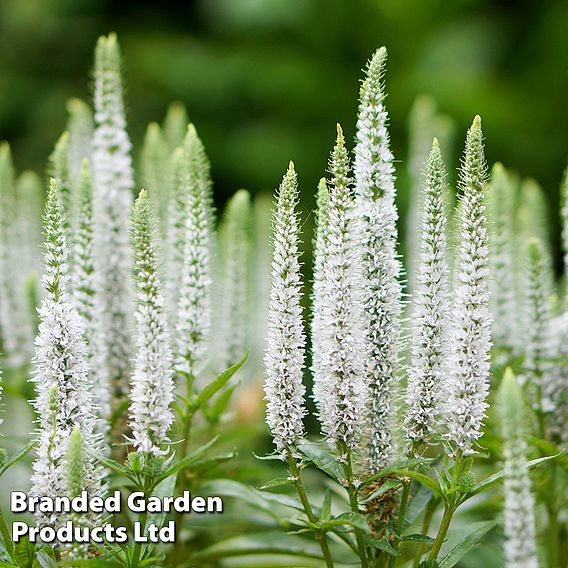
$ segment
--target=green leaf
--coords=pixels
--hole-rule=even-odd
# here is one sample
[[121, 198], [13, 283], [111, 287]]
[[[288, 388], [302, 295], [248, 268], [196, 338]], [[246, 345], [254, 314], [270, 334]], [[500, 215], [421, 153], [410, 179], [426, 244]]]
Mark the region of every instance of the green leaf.
[[365, 498], [364, 502], [366, 503], [372, 501], [377, 498], [381, 495], [390, 490], [393, 489], [402, 483], [402, 481], [397, 479], [386, 479], [383, 484], [372, 493], [372, 494]]
[[317, 468], [323, 471], [340, 482], [344, 477], [343, 471], [337, 460], [337, 458], [331, 451], [325, 442], [315, 442], [305, 439], [299, 443], [299, 448], [302, 453], [307, 458], [316, 465]]
[[370, 535], [366, 535], [365, 539], [368, 544], [373, 547], [383, 551], [392, 556], [400, 556], [400, 554], [397, 550], [393, 548], [389, 541], [384, 537], [379, 540], [374, 537]]
[[440, 562], [439, 565], [440, 568], [451, 568], [457, 564], [470, 549], [478, 543], [485, 534], [498, 524], [498, 520], [491, 520], [473, 524], [475, 525], [470, 529]]
[[409, 468], [419, 465], [425, 464], [434, 461], [432, 458], [414, 458], [401, 463], [392, 465], [363, 480], [361, 484], [361, 489], [371, 484], [380, 479], [397, 474], [401, 471], [405, 471]]
[[237, 456], [237, 452], [233, 452], [224, 454], [201, 460], [195, 463], [192, 468], [192, 472], [198, 474], [203, 474], [207, 472], [221, 464], [231, 460]]
[[219, 395], [210, 405], [204, 408], [204, 413], [207, 419], [210, 423], [214, 423], [218, 422], [221, 416], [227, 408], [230, 399], [236, 388], [236, 384], [226, 389], [222, 392]]
[[11, 457], [7, 458], [0, 469], [0, 477], [11, 467], [19, 461], [32, 450], [35, 445], [35, 441], [31, 442], [23, 448], [18, 453]]
[[198, 393], [194, 402], [192, 410], [196, 410], [200, 408], [220, 390], [225, 385], [244, 363], [248, 357], [248, 351], [247, 354], [237, 363], [224, 371]]
[[24, 537], [23, 539], [16, 543], [14, 543], [14, 557], [18, 565], [22, 568], [32, 568], [34, 563], [35, 555], [35, 544], [29, 542], [28, 538]]
[[325, 492], [321, 508], [320, 509], [320, 518], [323, 520], [328, 520], [331, 515], [331, 492], [328, 487]]
[[[460, 504], [472, 497], [488, 489], [498, 483], [503, 478], [505, 474], [504, 470], [500, 470], [500, 471], [488, 477], [477, 484], [468, 492], [460, 502]], [[525, 468], [530, 469], [542, 463], [558, 458], [564, 452], [562, 451], [558, 453], [558, 454], [535, 459], [525, 463]]]
[[[256, 534], [233, 537], [208, 547], [192, 555], [192, 561], [197, 562], [200, 566], [218, 559], [243, 556], [276, 554], [299, 558], [309, 558], [322, 559], [322, 554], [319, 545], [311, 540], [305, 539], [300, 536], [288, 535], [284, 537], [280, 531], [270, 531]], [[359, 564], [355, 559], [353, 554], [342, 545], [329, 542], [332, 556], [337, 563]], [[303, 564], [294, 561], [294, 566]]]
[[196, 462], [209, 448], [215, 444], [219, 437], [217, 436], [195, 450], [181, 460], [177, 462], [158, 477], [156, 482], [159, 483], [168, 477], [175, 474]]
[[257, 459], [263, 461], [278, 461], [282, 462], [283, 461], [281, 455], [276, 453], [270, 454], [265, 456], [261, 456], [256, 454], [253, 451], [253, 456]]
[[296, 511], [303, 511], [303, 507], [297, 499], [291, 497], [258, 490], [238, 481], [226, 479], [219, 479], [201, 485], [201, 492], [213, 495], [218, 495], [228, 497], [232, 497], [243, 500], [250, 505], [268, 513], [274, 518], [278, 518], [278, 511], [275, 511], [274, 504], [278, 504]]
[[106, 457], [99, 454], [92, 453], [88, 448], [85, 448], [86, 451], [92, 455], [101, 463], [112, 471], [116, 472], [120, 475], [125, 477], [137, 484], [137, 480], [135, 476], [131, 470], [125, 467], [116, 461]]
[[325, 528], [339, 527], [345, 525], [350, 526], [370, 534], [371, 530], [364, 515], [352, 512], [345, 512], [329, 520], [323, 522], [322, 525]]
[[549, 455], [557, 455], [557, 462], [561, 468], [568, 472], [568, 455], [560, 448], [555, 444], [547, 440], [531, 436], [528, 437], [528, 442], [532, 445], [539, 449], [544, 453]]
[[14, 553], [14, 548], [11, 533], [8, 527], [4, 517], [0, 510], [0, 533], [4, 542], [4, 546], [6, 551], [9, 555], [12, 560], [16, 561]]
[[402, 557], [408, 560], [416, 558], [419, 553], [423, 554], [429, 551], [432, 547], [435, 541], [436, 540], [424, 534], [413, 534], [409, 535], [405, 535], [400, 542], [398, 549]]
[[435, 539], [426, 535], [420, 534], [410, 534], [412, 535], [407, 535], [403, 537], [402, 541], [405, 542], [411, 542], [430, 543], [434, 543]]
[[435, 480], [424, 474], [416, 471], [410, 470], [397, 470], [396, 471], [399, 475], [413, 479], [417, 481], [421, 484], [427, 487], [440, 497], [444, 498], [444, 493], [441, 487]]
[[292, 480], [289, 478], [277, 478], [270, 481], [263, 485], [259, 488], [261, 491], [276, 487], [292, 484]]

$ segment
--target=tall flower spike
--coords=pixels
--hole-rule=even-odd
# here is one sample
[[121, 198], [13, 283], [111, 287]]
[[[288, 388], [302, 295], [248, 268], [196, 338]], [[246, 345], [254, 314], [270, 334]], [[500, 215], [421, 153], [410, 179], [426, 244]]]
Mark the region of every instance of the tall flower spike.
[[542, 399], [544, 378], [551, 366], [545, 362], [550, 355], [550, 328], [552, 315], [550, 301], [552, 293], [552, 273], [543, 244], [539, 239], [531, 238], [525, 247], [526, 261], [526, 270], [525, 281], [526, 289], [524, 330], [525, 334], [523, 339], [524, 351], [523, 371], [532, 391], [538, 408], [542, 411], [549, 405], [554, 405], [554, 400], [547, 403]]
[[7, 142], [0, 142], [0, 325], [2, 336], [4, 353], [7, 361], [7, 365], [11, 367], [19, 367], [29, 361], [31, 345], [33, 341], [33, 335], [31, 323], [26, 306], [26, 300], [24, 290], [24, 279], [28, 276], [25, 272], [20, 270], [21, 265], [23, 241], [21, 237], [21, 227], [18, 221], [19, 214], [24, 212], [24, 208], [18, 202], [15, 190], [14, 179], [14, 171], [10, 147]]
[[94, 196], [93, 202], [96, 231], [95, 246], [98, 321], [101, 327], [100, 332], [105, 341], [100, 347], [104, 351], [99, 355], [105, 361], [109, 378], [115, 387], [117, 396], [121, 396], [126, 388], [129, 366], [130, 290], [130, 252], [128, 244], [128, 217], [132, 202], [133, 176], [130, 152], [131, 146], [126, 130], [121, 75], [119, 47], [115, 34], [99, 38], [95, 55], [95, 129], [93, 142]]
[[181, 280], [178, 298], [176, 332], [176, 367], [193, 379], [205, 361], [211, 321], [210, 304], [211, 281], [210, 250], [213, 219], [211, 188], [208, 165], [204, 162], [206, 158], [200, 141], [194, 127], [190, 124], [182, 149], [180, 181], [184, 197], [183, 225], [183, 255], [181, 261]]
[[505, 497], [504, 510], [504, 522], [505, 542], [504, 546], [505, 564], [506, 568], [538, 568], [538, 562], [535, 529], [535, 502], [531, 491], [529, 474], [526, 465], [527, 444], [525, 438], [527, 433], [524, 418], [526, 414], [521, 391], [511, 370], [507, 368], [499, 392], [500, 409], [504, 446], [504, 493]]
[[79, 179], [81, 172], [83, 160], [87, 159], [91, 162], [92, 154], [92, 142], [93, 138], [94, 122], [91, 109], [85, 101], [76, 98], [72, 98], [67, 101], [66, 105], [68, 116], [67, 130], [69, 133], [69, 162], [71, 177], [74, 183]]
[[135, 266], [137, 286], [137, 309], [136, 313], [137, 331], [136, 347], [137, 351], [131, 382], [130, 426], [132, 433], [132, 442], [137, 451], [158, 455], [168, 452], [163, 447], [169, 442], [168, 432], [174, 418], [170, 407], [173, 397], [172, 360], [164, 301], [160, 291], [155, 245], [155, 230], [151, 207], [146, 191], [142, 190], [134, 205], [132, 217], [132, 242], [135, 253]]
[[[189, 124], [186, 129], [186, 134], [182, 146], [176, 149], [172, 158], [172, 176], [174, 180], [174, 189], [172, 198], [169, 202], [169, 209], [167, 233], [167, 257], [169, 277], [168, 282], [168, 289], [173, 312], [177, 311], [181, 282], [180, 277], [185, 259], [185, 253], [188, 217], [190, 210], [187, 205], [191, 193], [198, 191], [203, 192], [204, 206], [208, 211], [208, 223], [213, 224], [213, 207], [212, 186], [209, 161], [202, 142], [193, 124]], [[171, 318], [173, 322], [177, 322], [177, 314], [173, 313]]]
[[146, 130], [141, 156], [141, 178], [142, 186], [146, 188], [151, 199], [154, 209], [157, 213], [160, 224], [161, 233], [165, 235], [168, 212], [168, 208], [170, 197], [170, 188], [172, 181], [169, 176], [168, 165], [169, 152], [160, 127], [156, 122], [150, 122]]
[[62, 206], [65, 217], [66, 229], [69, 236], [69, 226], [73, 216], [71, 202], [71, 178], [69, 152], [69, 136], [68, 132], [63, 132], [56, 143], [53, 151], [49, 159], [49, 175], [55, 179], [58, 187]]
[[[62, 209], [55, 180], [51, 179], [44, 219], [45, 239], [44, 272], [42, 276], [42, 284], [45, 295], [39, 310], [40, 323], [35, 345], [34, 372], [32, 380], [36, 386], [37, 397], [34, 403], [38, 418], [39, 428], [37, 454], [33, 467], [31, 495], [35, 497], [54, 497], [68, 495], [67, 470], [67, 455], [68, 441], [74, 428], [78, 428], [87, 446], [97, 451], [100, 443], [93, 429], [92, 399], [88, 384], [88, 372], [86, 348], [83, 336], [83, 322], [68, 294], [67, 247]], [[102, 470], [94, 458], [87, 457], [84, 464], [83, 487], [92, 495], [100, 495]], [[37, 512], [38, 525], [60, 526], [64, 519], [56, 513]]]
[[301, 300], [302, 294], [302, 278], [300, 266], [300, 218], [297, 210], [298, 202], [297, 175], [291, 162], [278, 190], [273, 217], [273, 252], [270, 300], [268, 316], [267, 339], [265, 354], [265, 396], [267, 403], [267, 413], [266, 420], [278, 451], [284, 458], [288, 450], [295, 455], [297, 443], [304, 433], [303, 418], [306, 413], [304, 405], [305, 388], [302, 382], [305, 357], [305, 335], [302, 314]]
[[566, 426], [568, 422], [568, 368], [562, 362], [568, 360], [568, 343], [566, 339], [568, 335], [568, 312], [564, 311], [560, 316], [551, 319], [549, 357], [558, 361], [549, 372], [547, 371], [546, 379], [543, 384], [543, 393], [544, 408], [548, 411], [545, 417], [546, 437], [564, 448], [568, 443], [568, 430]]
[[223, 344], [221, 348], [221, 367], [224, 368], [241, 358], [249, 346], [248, 309], [250, 298], [250, 284], [249, 277], [250, 273], [251, 243], [250, 237], [251, 221], [251, 203], [249, 191], [239, 190], [227, 203], [219, 236], [221, 248], [220, 254], [222, 261], [222, 275], [223, 321], [222, 332]]
[[[315, 236], [313, 240], [314, 261], [313, 266], [312, 309], [311, 329], [312, 361], [311, 371], [313, 377], [320, 376], [321, 365], [320, 360], [322, 351], [321, 340], [322, 318], [322, 304], [324, 292], [324, 266], [327, 241], [329, 202], [329, 194], [326, 179], [322, 178], [319, 183], [316, 203], [317, 207], [315, 217]], [[320, 390], [322, 386], [320, 380], [313, 383], [313, 397], [320, 412], [320, 401], [325, 394]]]
[[496, 346], [510, 350], [516, 346], [519, 326], [515, 318], [519, 313], [516, 294], [514, 272], [515, 265], [514, 258], [514, 204], [515, 192], [509, 175], [501, 163], [496, 163], [493, 167], [491, 173], [491, 181], [488, 188], [488, 214], [490, 230], [490, 241], [491, 301], [493, 317], [493, 324], [492, 335]]
[[94, 240], [93, 214], [92, 207], [92, 181], [89, 163], [85, 158], [78, 184], [78, 199], [77, 224], [74, 248], [74, 259], [72, 276], [73, 294], [79, 315], [82, 317], [85, 327], [84, 335], [87, 345], [87, 352], [90, 363], [89, 376], [89, 381], [92, 386], [92, 393], [96, 403], [96, 430], [103, 435], [108, 434], [110, 413], [110, 386], [104, 360], [100, 359], [102, 349], [96, 348], [104, 339], [100, 335], [96, 320], [97, 315], [96, 311], [95, 266], [93, 246]]
[[388, 114], [385, 105], [384, 75], [387, 55], [386, 48], [382, 47], [376, 51], [367, 66], [366, 77], [361, 87], [357, 126], [354, 169], [355, 173], [355, 189], [363, 273], [363, 309], [365, 316], [365, 374], [368, 378], [369, 402], [368, 416], [369, 436], [367, 452], [367, 465], [372, 472], [379, 471], [389, 464], [393, 456], [394, 405], [397, 387], [396, 382], [401, 305], [400, 263], [397, 257], [397, 218], [394, 161], [387, 128]]
[[419, 255], [416, 271], [416, 290], [413, 297], [412, 331], [411, 338], [411, 356], [406, 397], [406, 414], [404, 425], [406, 436], [410, 442], [417, 445], [430, 442], [436, 433], [442, 391], [445, 380], [445, 365], [448, 338], [447, 329], [449, 317], [448, 310], [448, 270], [446, 256], [447, 245], [446, 238], [446, 172], [437, 138], [435, 139], [426, 165], [426, 178], [421, 199]]
[[332, 445], [338, 445], [341, 450], [355, 450], [359, 445], [364, 422], [365, 402], [364, 366], [360, 356], [362, 340], [361, 312], [359, 275], [354, 267], [358, 266], [356, 235], [354, 231], [354, 204], [349, 159], [341, 128], [338, 124], [337, 139], [330, 160], [330, 170], [331, 176], [327, 217], [326, 244], [323, 266], [323, 277], [319, 310], [320, 323], [318, 347], [321, 351], [316, 353], [319, 369], [313, 380], [317, 386], [319, 414], [323, 429]]
[[561, 364], [555, 364], [554, 360], [561, 360], [566, 351], [566, 317], [553, 318], [551, 301], [553, 286], [553, 270], [550, 258], [546, 252], [543, 243], [538, 239], [530, 239], [526, 247], [526, 272], [524, 280], [526, 289], [524, 330], [523, 344], [524, 349], [523, 372], [527, 390], [531, 396], [531, 400], [538, 411], [542, 413], [544, 430], [539, 434], [547, 439], [560, 440], [565, 429], [567, 394], [567, 369]]
[[453, 452], [465, 455], [474, 453], [474, 446], [482, 434], [482, 427], [487, 405], [486, 401], [489, 385], [489, 354], [491, 346], [491, 319], [488, 284], [489, 266], [485, 187], [487, 178], [487, 167], [484, 155], [482, 130], [480, 117], [476, 116], [467, 134], [464, 156], [460, 172], [461, 198], [460, 240], [453, 312], [451, 350], [449, 360], [446, 416], [448, 428], [447, 436]]
[[38, 175], [34, 172], [28, 170], [21, 173], [16, 182], [18, 201], [23, 205], [18, 210], [19, 237], [23, 250], [20, 258], [23, 274], [38, 273], [41, 262], [40, 245], [42, 241], [41, 226], [41, 220], [43, 208], [44, 192], [43, 185]]

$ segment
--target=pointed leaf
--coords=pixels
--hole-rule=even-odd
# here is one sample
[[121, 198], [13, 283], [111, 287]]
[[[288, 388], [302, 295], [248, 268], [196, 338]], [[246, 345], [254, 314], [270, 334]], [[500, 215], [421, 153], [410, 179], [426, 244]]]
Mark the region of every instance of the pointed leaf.
[[498, 524], [498, 519], [476, 523], [472, 529], [470, 528], [469, 532], [463, 536], [459, 543], [455, 545], [452, 549], [441, 561], [438, 568], [451, 568], [457, 564], [470, 549], [478, 543], [485, 534]]
[[35, 441], [32, 441], [19, 451], [18, 453], [11, 457], [8, 457], [0, 469], [0, 476], [3, 474], [11, 467], [19, 461], [33, 449], [36, 443]]
[[248, 352], [239, 362], [225, 370], [199, 392], [195, 401], [193, 410], [196, 410], [201, 407], [221, 389], [239, 369], [244, 363], [248, 357]]
[[189, 454], [189, 455], [177, 462], [157, 478], [157, 483], [158, 483], [170, 476], [188, 467], [197, 461], [201, 455], [202, 455], [212, 446], [217, 442], [219, 436], [217, 436], [212, 439]]
[[322, 520], [326, 520], [330, 518], [331, 514], [331, 492], [328, 487], [325, 492], [323, 502], [320, 511], [320, 517]]
[[[488, 477], [473, 487], [461, 501], [461, 503], [478, 494], [488, 489], [499, 482], [503, 478], [505, 474], [504, 470], [500, 470], [500, 471]], [[525, 463], [525, 467], [529, 469], [539, 465], [540, 464], [554, 459], [564, 453], [561, 450], [558, 454], [535, 459]]]
[[344, 479], [343, 471], [336, 457], [325, 443], [315, 442], [305, 439], [300, 442], [299, 447], [300, 451], [321, 470], [323, 471], [338, 481]]

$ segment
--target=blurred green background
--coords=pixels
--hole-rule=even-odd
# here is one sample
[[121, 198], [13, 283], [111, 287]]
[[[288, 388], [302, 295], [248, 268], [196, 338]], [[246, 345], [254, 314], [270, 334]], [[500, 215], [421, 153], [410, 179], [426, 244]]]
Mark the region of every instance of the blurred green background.
[[[452, 150], [454, 158], [461, 149], [464, 132], [476, 112], [483, 116], [489, 162], [500, 160], [523, 175], [536, 177], [548, 194], [554, 219], [558, 187], [568, 148], [568, 1], [533, 0], [199, 0], [180, 2], [137, 0], [0, 0], [0, 137], [12, 142], [17, 166], [42, 170], [55, 139], [66, 125], [65, 101], [69, 96], [89, 97], [93, 49], [98, 35], [116, 30], [124, 53], [130, 131], [138, 151], [147, 121], [162, 119], [169, 101], [183, 100], [210, 153], [219, 203], [239, 186], [255, 191], [275, 188], [290, 158], [296, 162], [307, 208], [312, 208], [314, 187], [325, 168], [337, 121], [342, 123], [349, 139], [353, 137], [360, 70], [376, 46], [385, 45], [389, 48], [388, 92], [393, 144], [401, 178], [399, 185], [403, 215], [408, 182], [403, 172], [407, 161], [408, 115], [415, 97], [424, 92], [434, 96], [440, 110], [456, 119], [456, 148]], [[455, 173], [456, 161], [449, 168]]]

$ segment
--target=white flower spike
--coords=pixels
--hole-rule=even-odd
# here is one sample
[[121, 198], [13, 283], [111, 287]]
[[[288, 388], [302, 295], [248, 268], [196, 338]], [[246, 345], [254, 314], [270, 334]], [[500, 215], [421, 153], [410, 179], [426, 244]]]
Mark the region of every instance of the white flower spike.
[[367, 66], [365, 79], [361, 87], [357, 126], [354, 169], [355, 175], [355, 189], [363, 271], [363, 310], [366, 318], [365, 363], [369, 394], [369, 407], [368, 411], [369, 435], [367, 454], [368, 467], [372, 473], [381, 470], [390, 463], [394, 455], [393, 436], [397, 390], [396, 375], [398, 360], [401, 304], [400, 262], [397, 256], [397, 218], [394, 160], [390, 147], [390, 139], [387, 127], [388, 115], [385, 105], [384, 77], [387, 54], [386, 48], [382, 47], [376, 51]]
[[300, 268], [300, 219], [297, 210], [298, 198], [297, 175], [291, 162], [279, 188], [273, 216], [273, 251], [271, 287], [267, 329], [267, 343], [265, 353], [265, 396], [267, 403], [267, 413], [266, 420], [274, 440], [277, 450], [284, 458], [288, 452], [296, 454], [296, 447], [304, 432], [303, 418], [306, 413], [304, 405], [305, 388], [302, 382], [305, 357], [305, 336], [301, 305], [302, 287], [302, 278]]
[[355, 229], [354, 204], [349, 158], [341, 128], [338, 124], [337, 140], [330, 160], [329, 200], [328, 204], [325, 254], [323, 264], [323, 277], [319, 310], [319, 335], [318, 348], [321, 352], [316, 354], [320, 366], [314, 377], [314, 382], [317, 386], [319, 413], [323, 428], [332, 446], [337, 446], [342, 450], [354, 451], [359, 446], [364, 422], [366, 395], [364, 379], [364, 367], [361, 355], [363, 337], [359, 274], [356, 268], [359, 264]]
[[476, 116], [467, 134], [464, 156], [460, 172], [461, 196], [460, 242], [453, 308], [452, 335], [448, 371], [448, 388], [446, 409], [447, 435], [452, 453], [466, 455], [476, 452], [474, 447], [482, 434], [483, 422], [488, 405], [486, 401], [489, 388], [489, 382], [492, 317], [489, 306], [490, 296], [488, 287], [489, 263], [485, 189], [487, 177], [487, 166], [485, 161], [480, 117]]
[[446, 225], [446, 173], [438, 141], [434, 139], [431, 152], [426, 164], [426, 177], [421, 201], [419, 253], [416, 271], [416, 289], [413, 295], [413, 302], [411, 346], [411, 356], [406, 397], [406, 411], [404, 426], [407, 439], [414, 445], [431, 442], [437, 431], [439, 411], [445, 379], [445, 364], [447, 352], [449, 313]]
[[135, 267], [137, 286], [137, 308], [136, 312], [137, 332], [136, 346], [137, 352], [131, 382], [130, 426], [132, 433], [132, 442], [137, 451], [158, 455], [168, 453], [164, 447], [169, 441], [168, 432], [173, 420], [173, 415], [170, 405], [173, 400], [172, 355], [169, 345], [166, 310], [160, 290], [161, 285], [158, 274], [155, 244], [155, 228], [149, 199], [146, 190], [142, 190], [133, 207], [131, 230], [133, 248], [135, 252]]

